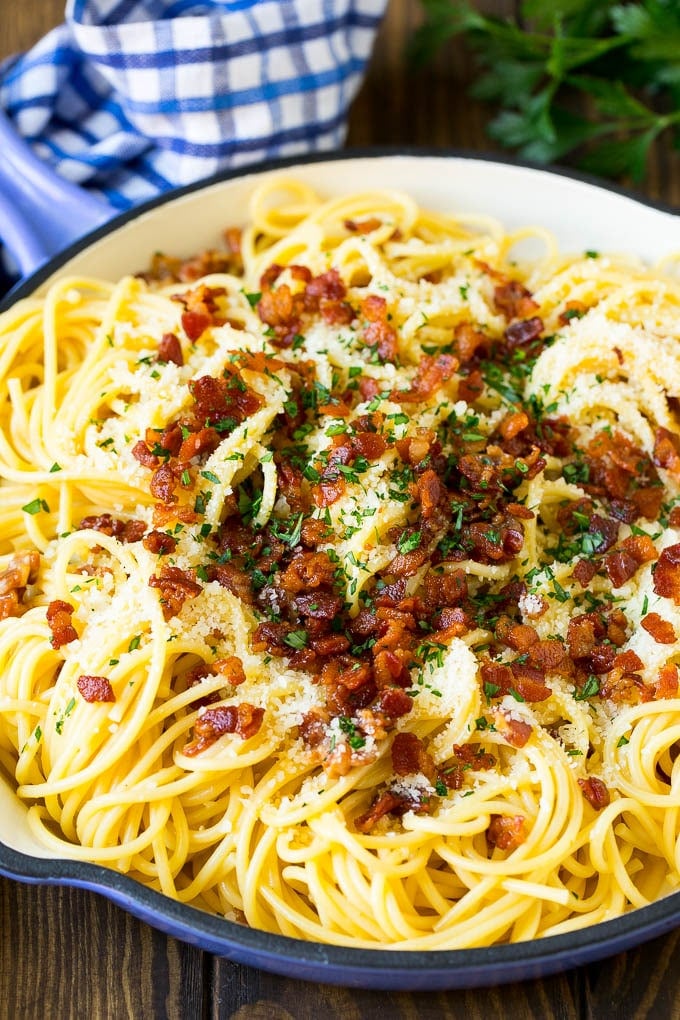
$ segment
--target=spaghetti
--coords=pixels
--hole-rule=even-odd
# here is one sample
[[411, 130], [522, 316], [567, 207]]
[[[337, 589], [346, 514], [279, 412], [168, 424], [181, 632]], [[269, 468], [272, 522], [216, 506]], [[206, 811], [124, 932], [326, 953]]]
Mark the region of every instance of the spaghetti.
[[0, 320], [0, 765], [28, 807], [31, 830], [52, 853], [105, 864], [185, 903], [270, 931], [344, 946], [446, 949], [531, 939], [594, 924], [673, 891], [680, 879], [680, 703], [677, 664], [680, 653], [680, 285], [627, 259], [590, 252], [567, 258], [543, 230], [506, 234], [494, 220], [429, 214], [401, 193], [375, 192], [323, 202], [302, 183], [275, 176], [253, 194], [249, 227], [228, 233], [228, 249], [184, 262], [160, 255], [148, 274], [119, 281], [62, 278], [40, 299], [22, 300]]

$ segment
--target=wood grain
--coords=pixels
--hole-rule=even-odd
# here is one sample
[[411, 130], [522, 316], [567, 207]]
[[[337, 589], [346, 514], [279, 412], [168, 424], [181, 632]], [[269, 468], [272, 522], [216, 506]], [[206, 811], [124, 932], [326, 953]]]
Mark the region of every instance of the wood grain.
[[[680, 932], [608, 960], [549, 978], [478, 991], [419, 994], [379, 993], [295, 981], [217, 959], [155, 931], [97, 895], [81, 890], [25, 886], [0, 878], [0, 1020], [119, 1020], [125, 1018], [188, 1020], [456, 1020], [680, 1020]], [[465, 93], [474, 70], [461, 42], [450, 43], [430, 67], [416, 73], [405, 64], [404, 47], [420, 18], [418, 0], [393, 0], [379, 35], [367, 79], [351, 110], [348, 143], [355, 146], [384, 145], [493, 150], [483, 128], [489, 111]], [[0, 0], [0, 58], [28, 47], [63, 18], [64, 0]], [[654, 148], [645, 193], [680, 207], [680, 154], [661, 144]], [[513, 1], [479, 3], [486, 10], [504, 14], [515, 9]]]

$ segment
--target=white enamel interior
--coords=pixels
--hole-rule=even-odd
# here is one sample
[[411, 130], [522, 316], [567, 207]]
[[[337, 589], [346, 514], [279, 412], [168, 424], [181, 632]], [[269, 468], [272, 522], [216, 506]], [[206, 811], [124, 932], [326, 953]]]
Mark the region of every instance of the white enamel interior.
[[[554, 232], [563, 250], [574, 252], [589, 250], [632, 253], [652, 263], [680, 250], [680, 217], [650, 207], [626, 196], [557, 174], [482, 160], [442, 156], [378, 156], [358, 159], [341, 159], [297, 166], [276, 173], [302, 179], [326, 197], [379, 188], [406, 190], [419, 204], [435, 210], [493, 215], [509, 229], [538, 224]], [[213, 185], [168, 202], [142, 214], [84, 249], [57, 270], [60, 275], [80, 274], [115, 279], [144, 267], [155, 250], [184, 256], [219, 244], [222, 228], [246, 222], [249, 195], [266, 174], [256, 172]], [[38, 845], [26, 825], [26, 810], [0, 776], [0, 842], [32, 856], [54, 858], [54, 854]]]

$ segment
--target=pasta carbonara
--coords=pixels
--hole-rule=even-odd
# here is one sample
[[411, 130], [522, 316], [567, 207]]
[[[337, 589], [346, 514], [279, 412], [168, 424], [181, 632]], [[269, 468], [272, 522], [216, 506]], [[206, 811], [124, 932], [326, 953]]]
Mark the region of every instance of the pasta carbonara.
[[680, 287], [670, 274], [597, 251], [565, 256], [542, 229], [507, 234], [495, 220], [426, 213], [405, 195], [385, 190], [324, 201], [299, 181], [274, 176], [253, 194], [248, 227], [227, 231], [227, 249], [185, 260], [158, 255], [149, 272], [113, 283], [80, 277], [60, 279], [43, 298], [22, 300], [0, 320], [0, 765], [28, 809], [30, 829], [50, 852], [106, 865], [185, 903], [270, 932], [356, 947], [446, 949], [512, 942], [570, 931], [642, 906], [676, 888], [680, 877], [680, 703], [677, 666], [680, 650]]

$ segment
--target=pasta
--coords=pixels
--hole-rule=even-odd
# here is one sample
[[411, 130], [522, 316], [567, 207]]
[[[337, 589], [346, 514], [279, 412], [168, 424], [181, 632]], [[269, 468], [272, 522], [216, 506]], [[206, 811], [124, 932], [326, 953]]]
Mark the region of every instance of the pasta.
[[186, 260], [159, 255], [148, 272], [116, 282], [62, 278], [41, 298], [23, 299], [0, 320], [0, 766], [28, 807], [30, 829], [50, 852], [113, 867], [175, 899], [267, 931], [340, 945], [436, 950], [528, 940], [595, 924], [670, 893], [680, 881], [680, 704], [677, 663], [680, 651], [680, 283], [621, 255], [564, 254], [541, 228], [507, 234], [495, 220], [428, 213], [405, 195], [386, 190], [323, 201], [301, 182], [276, 175], [253, 193], [248, 227], [227, 232], [227, 249]]

